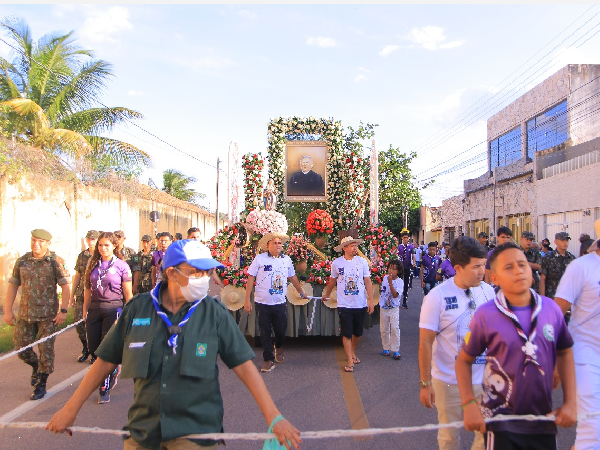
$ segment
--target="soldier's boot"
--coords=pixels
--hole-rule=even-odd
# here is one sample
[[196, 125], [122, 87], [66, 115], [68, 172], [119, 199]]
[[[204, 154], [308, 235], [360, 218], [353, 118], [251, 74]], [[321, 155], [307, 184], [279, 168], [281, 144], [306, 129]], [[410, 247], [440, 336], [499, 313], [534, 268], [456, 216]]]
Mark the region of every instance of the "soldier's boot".
[[30, 381], [31, 385], [31, 386], [35, 386], [38, 380], [38, 371], [37, 373], [38, 367], [38, 363], [36, 362], [32, 364], [29, 365], [32, 367], [32, 372]]
[[77, 359], [77, 362], [81, 363], [86, 361], [88, 358], [90, 354], [87, 348], [87, 345], [85, 344], [82, 349], [82, 352]]
[[43, 398], [46, 394], [46, 384], [49, 374], [39, 373], [38, 380], [32, 393], [29, 400], [37, 400]]

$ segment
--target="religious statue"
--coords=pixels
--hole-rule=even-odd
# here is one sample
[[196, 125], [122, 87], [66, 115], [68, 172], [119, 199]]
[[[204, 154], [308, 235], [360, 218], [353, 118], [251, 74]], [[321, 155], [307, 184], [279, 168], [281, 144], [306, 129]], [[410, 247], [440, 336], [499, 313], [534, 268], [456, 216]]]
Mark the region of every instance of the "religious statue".
[[277, 203], [277, 198], [276, 191], [273, 179], [269, 179], [266, 187], [263, 192], [263, 201], [265, 210], [270, 210], [275, 211]]

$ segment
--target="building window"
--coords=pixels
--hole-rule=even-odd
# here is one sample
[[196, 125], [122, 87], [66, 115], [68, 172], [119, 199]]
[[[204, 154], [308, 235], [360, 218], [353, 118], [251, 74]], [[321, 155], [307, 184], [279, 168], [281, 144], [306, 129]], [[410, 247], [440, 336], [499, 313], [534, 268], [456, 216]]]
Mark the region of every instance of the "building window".
[[534, 152], [544, 150], [555, 146], [565, 142], [568, 138], [567, 101], [565, 100], [550, 109], [527, 122], [527, 155], [529, 159], [533, 159]]
[[490, 169], [492, 172], [495, 167], [500, 167], [508, 165], [520, 159], [522, 155], [521, 148], [522, 148], [521, 139], [521, 127], [517, 125], [517, 127], [494, 140], [490, 142]]

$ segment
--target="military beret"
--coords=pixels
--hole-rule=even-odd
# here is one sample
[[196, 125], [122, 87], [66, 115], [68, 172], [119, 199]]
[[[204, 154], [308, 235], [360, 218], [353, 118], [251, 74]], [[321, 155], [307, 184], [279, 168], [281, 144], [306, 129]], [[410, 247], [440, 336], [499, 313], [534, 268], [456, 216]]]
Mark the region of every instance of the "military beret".
[[487, 238], [489, 237], [487, 233], [485, 232], [480, 232], [477, 237], [479, 238], [484, 237], [482, 238]]
[[571, 239], [568, 233], [566, 232], [560, 232], [555, 234], [555, 239], [560, 240], [569, 240]]
[[523, 231], [521, 235], [522, 238], [529, 239], [535, 239], [535, 235], [530, 231]]
[[86, 238], [93, 239], [98, 239], [100, 233], [96, 230], [89, 230], [87, 233]]
[[47, 231], [43, 229], [35, 229], [31, 231], [32, 238], [33, 237], [49, 241], [52, 239], [52, 234]]
[[150, 235], [146, 234], [142, 236], [141, 241], [148, 241], [148, 242], [152, 240], [152, 237]]

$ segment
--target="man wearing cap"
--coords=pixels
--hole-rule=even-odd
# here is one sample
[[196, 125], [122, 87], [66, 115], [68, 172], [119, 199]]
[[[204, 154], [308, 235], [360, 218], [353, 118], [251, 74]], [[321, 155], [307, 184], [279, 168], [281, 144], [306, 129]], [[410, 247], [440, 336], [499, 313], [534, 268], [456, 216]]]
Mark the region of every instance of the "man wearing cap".
[[533, 273], [533, 283], [532, 287], [534, 291], [539, 292], [539, 283], [540, 277], [539, 272], [541, 269], [542, 257], [539, 251], [532, 250], [532, 243], [535, 238], [534, 234], [530, 231], [523, 231], [521, 234], [520, 245], [525, 254]]
[[591, 239], [590, 235], [586, 233], [582, 233], [580, 236], [579, 241], [581, 245], [580, 246], [580, 252], [578, 256], [583, 256], [587, 253], [589, 248], [593, 245], [594, 241], [595, 240]]
[[[600, 240], [596, 240], [586, 255], [576, 259], [569, 264], [557, 288], [554, 300], [560, 306], [563, 313], [572, 310], [569, 330], [574, 341], [573, 352], [577, 384], [577, 414], [581, 418], [577, 424], [575, 446], [576, 450], [597, 450], [600, 434], [600, 421], [597, 416], [585, 419], [581, 419], [584, 414], [600, 413], [600, 336], [598, 332], [600, 328]], [[596, 236], [600, 236], [600, 218], [594, 224]]]
[[151, 292], [138, 295], [126, 304], [121, 315], [104, 339], [97, 351], [98, 358], [66, 405], [52, 417], [46, 428], [55, 433], [62, 433], [72, 426], [81, 407], [106, 376], [114, 371], [118, 364], [122, 364], [121, 378], [134, 378], [134, 400], [129, 410], [127, 425], [123, 428], [131, 434], [124, 442], [124, 450], [216, 448], [218, 443], [213, 440], [189, 440], [182, 437], [192, 434], [223, 432], [223, 405], [218, 379], [217, 355], [244, 382], [281, 444], [289, 440], [296, 449], [301, 441], [298, 430], [282, 417], [252, 361], [254, 354], [228, 310], [217, 300], [207, 295], [210, 275], [216, 267], [223, 267], [219, 262], [211, 258], [210, 249], [195, 240], [181, 240], [172, 244], [164, 254], [162, 280]]
[[[284, 361], [283, 345], [287, 327], [287, 309], [285, 293], [288, 278], [303, 299], [306, 296], [297, 278], [293, 264], [289, 256], [282, 254], [283, 243], [288, 241], [289, 237], [282, 233], [268, 233], [259, 240], [258, 248], [266, 251], [257, 255], [248, 269], [248, 277], [244, 308], [247, 313], [251, 313], [252, 307], [250, 299], [253, 285], [255, 293], [254, 301], [258, 318], [260, 336], [263, 347], [263, 357], [264, 361], [260, 372], [267, 372], [273, 370], [275, 361], [279, 363]], [[273, 344], [272, 332], [276, 336]]]
[[409, 243], [409, 233], [405, 231], [401, 233], [401, 242], [398, 247], [398, 259], [402, 262], [403, 270], [403, 282], [404, 284], [402, 296], [402, 306], [405, 310], [408, 308], [407, 304], [408, 290], [410, 285], [411, 277], [412, 267], [416, 265], [415, 258], [415, 249], [413, 245]]
[[[99, 235], [99, 232], [95, 230], [89, 230], [86, 235], [86, 243], [88, 247], [78, 255], [75, 266], [75, 272], [72, 283], [72, 296], [70, 302], [70, 306], [74, 306], [74, 321], [77, 322], [83, 318], [84, 290], [84, 284], [81, 279], [84, 276], [88, 262], [94, 252]], [[79, 338], [82, 344], [82, 352], [77, 359], [78, 362], [85, 362], [89, 356], [89, 353], [87, 344], [85, 322], [83, 322], [75, 326]]]
[[[41, 229], [31, 231], [31, 251], [16, 260], [7, 289], [4, 320], [10, 326], [16, 326], [13, 340], [15, 348], [19, 349], [47, 336], [52, 335], [65, 320], [70, 297], [69, 276], [64, 260], [48, 250], [52, 237], [48, 231]], [[20, 353], [18, 357], [32, 367], [31, 385], [35, 387], [29, 399], [36, 400], [43, 398], [46, 393], [46, 384], [49, 374], [53, 372], [54, 364], [54, 337], [38, 345], [39, 356], [30, 348]], [[12, 310], [19, 285], [22, 289], [19, 307], [19, 314], [16, 320]], [[60, 309], [56, 289], [57, 284], [62, 288], [62, 301]]]
[[158, 250], [155, 251], [152, 256], [152, 267], [151, 278], [154, 287], [161, 279], [162, 267], [162, 261], [165, 253], [167, 249], [171, 244], [173, 240], [172, 235], [168, 232], [163, 232], [158, 234]]
[[152, 260], [151, 243], [152, 239], [150, 235], [146, 234], [142, 236], [142, 250], [132, 257], [133, 263], [131, 268], [133, 276], [133, 295], [148, 292], [153, 288], [152, 279]]
[[351, 236], [345, 236], [334, 250], [344, 254], [331, 262], [331, 277], [323, 293], [322, 300], [328, 299], [334, 286], [337, 285], [337, 307], [343, 344], [348, 362], [344, 369], [347, 372], [353, 372], [355, 365], [361, 362], [357, 357], [355, 351], [363, 333], [365, 316], [368, 311], [369, 315], [374, 311], [373, 292], [373, 287], [371, 282], [369, 265], [366, 259], [358, 256], [358, 245], [364, 242], [360, 239], [355, 239]]
[[116, 250], [118, 254], [129, 266], [133, 273], [133, 267], [135, 263], [133, 259], [137, 252], [132, 248], [124, 246], [124, 243], [126, 239], [124, 232], [122, 230], [114, 231], [114, 235], [118, 238], [118, 244]]
[[485, 232], [480, 232], [477, 237], [477, 240], [483, 245], [487, 252], [491, 251], [490, 250], [488, 243], [488, 239], [489, 237], [487, 233]]
[[539, 288], [539, 294], [550, 298], [554, 298], [560, 280], [565, 272], [567, 267], [576, 257], [567, 250], [570, 238], [567, 232], [560, 232], [555, 234], [555, 240], [556, 250], [547, 255], [542, 259]]

